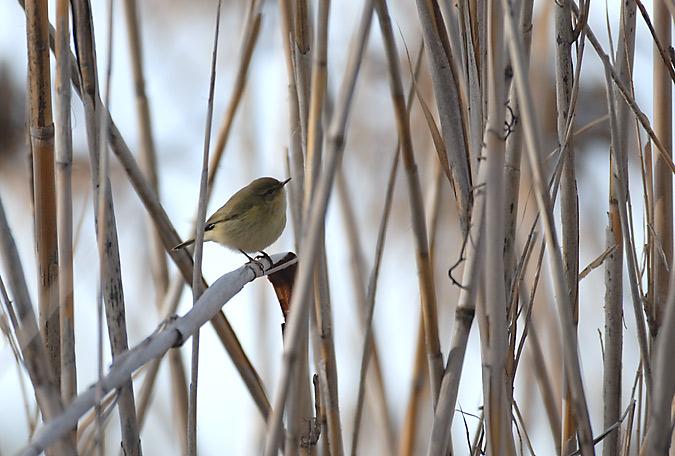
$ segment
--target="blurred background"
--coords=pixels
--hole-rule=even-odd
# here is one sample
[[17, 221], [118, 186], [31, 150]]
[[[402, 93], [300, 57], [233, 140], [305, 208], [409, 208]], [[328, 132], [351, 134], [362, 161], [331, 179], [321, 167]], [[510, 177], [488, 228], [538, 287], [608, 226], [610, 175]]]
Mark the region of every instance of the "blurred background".
[[[374, 20], [349, 119], [343, 163], [346, 197], [333, 191], [326, 220], [326, 244], [338, 371], [340, 407], [345, 448], [350, 446], [364, 332], [352, 275], [355, 260], [371, 271], [385, 188], [398, 141], [381, 36]], [[197, 209], [216, 7], [216, 1], [187, 2], [147, 0], [138, 3], [144, 71], [157, 159], [160, 200], [182, 239], [189, 237]], [[367, 393], [359, 454], [387, 454], [397, 447], [411, 389], [420, 315], [420, 300], [405, 178], [399, 169], [376, 296], [374, 324], [388, 413], [384, 418]], [[213, 213], [238, 189], [260, 175], [286, 179], [289, 141], [288, 82], [277, 1], [265, 1], [262, 7], [262, 27], [253, 53], [243, 96], [219, 167], [207, 213]], [[25, 132], [27, 62], [25, 16], [19, 2], [0, 2], [0, 193], [19, 251], [33, 302], [36, 307], [36, 270], [30, 175]], [[266, 424], [210, 325], [202, 327], [198, 405], [198, 446], [200, 455], [261, 453]], [[587, 48], [580, 76], [580, 92], [574, 131], [600, 120], [575, 138], [580, 220], [580, 270], [604, 252], [609, 180], [609, 129], [603, 68], [595, 53]], [[72, 107], [73, 145], [74, 291], [78, 388], [83, 391], [96, 381], [97, 252], [84, 112], [74, 93]], [[114, 154], [110, 156], [110, 172], [117, 222], [130, 347], [154, 331], [162, 318], [155, 303], [145, 211]], [[249, 284], [223, 309], [264, 384], [268, 397], [274, 399], [282, 354], [281, 313], [270, 283], [263, 279]], [[582, 368], [594, 433], [602, 430], [603, 270], [601, 266], [579, 282], [579, 333]], [[0, 344], [0, 454], [14, 455], [27, 444], [39, 418], [30, 383], [5, 337]], [[553, 15], [550, 1], [534, 1], [531, 65], [532, 86], [547, 158], [557, 147]], [[462, 241], [452, 190], [443, 176], [433, 257], [438, 303], [441, 349], [446, 360], [459, 289], [448, 278], [448, 270], [459, 261]], [[110, 113], [133, 153], [137, 152], [139, 135], [123, 5], [114, 1]], [[233, 90], [249, 6], [243, 1], [224, 1], [222, 8], [216, 79], [213, 139], [217, 134]], [[456, 409], [452, 436], [457, 454], [464, 454], [480, 423], [482, 400], [480, 348], [477, 323], [473, 322]], [[162, 362], [141, 438], [145, 454], [182, 455], [171, 395], [168, 363]], [[515, 380], [514, 395], [536, 454], [554, 454], [555, 447], [527, 346]], [[545, 258], [533, 313], [555, 396], [562, 395], [561, 347], [555, 298]], [[328, 99], [334, 99], [342, 80], [350, 41], [361, 13], [361, 2], [345, 1], [331, 3], [328, 48]], [[411, 78], [405, 46], [414, 62], [421, 37], [415, 2], [393, 0], [388, 2], [406, 88]], [[429, 215], [438, 174], [438, 161], [420, 105], [414, 102], [411, 115], [414, 148]], [[652, 116], [652, 39], [643, 21], [638, 17], [634, 72], [635, 97], [642, 111]], [[607, 50], [616, 45], [620, 2], [593, 2], [588, 23]], [[639, 149], [633, 132], [629, 167], [635, 243], [638, 248], [645, 243]], [[623, 396], [627, 407], [639, 362], [634, 313], [624, 311]], [[243, 264], [241, 255], [214, 244], [205, 244], [203, 270], [208, 283]], [[536, 208], [529, 172], [523, 165], [516, 249], [523, 250]], [[107, 63], [107, 2], [92, 0], [99, 72]], [[425, 454], [432, 418], [425, 377], [426, 407], [420, 408], [414, 454]], [[345, 202], [355, 211], [361, 252], [356, 258], [346, 229]], [[112, 417], [106, 427], [105, 454], [119, 454], [119, 421]], [[267, 252], [298, 251], [290, 214], [286, 232]], [[418, 83], [432, 109], [434, 96], [425, 59]], [[190, 289], [186, 289], [176, 314], [183, 315], [192, 305]], [[180, 350], [189, 373], [190, 343]], [[519, 455], [531, 452], [516, 438]], [[138, 391], [145, 372], [139, 371], [134, 382]], [[111, 363], [110, 350], [105, 349], [104, 367]], [[389, 426], [396, 441], [389, 442], [385, 427]], [[526, 282], [531, 283], [535, 271], [527, 269]], [[556, 160], [544, 161], [550, 174]], [[627, 281], [623, 298], [631, 303]], [[169, 260], [169, 277], [177, 273]], [[452, 276], [461, 279], [462, 265]]]

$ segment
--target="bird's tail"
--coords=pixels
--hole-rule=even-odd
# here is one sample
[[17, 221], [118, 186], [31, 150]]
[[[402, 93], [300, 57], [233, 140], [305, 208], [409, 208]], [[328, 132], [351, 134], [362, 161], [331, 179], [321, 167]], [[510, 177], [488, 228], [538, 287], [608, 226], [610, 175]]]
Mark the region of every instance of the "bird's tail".
[[183, 242], [181, 243], [172, 248], [173, 251], [178, 250], [182, 248], [186, 247], [194, 243], [195, 240], [194, 239], [190, 239]]

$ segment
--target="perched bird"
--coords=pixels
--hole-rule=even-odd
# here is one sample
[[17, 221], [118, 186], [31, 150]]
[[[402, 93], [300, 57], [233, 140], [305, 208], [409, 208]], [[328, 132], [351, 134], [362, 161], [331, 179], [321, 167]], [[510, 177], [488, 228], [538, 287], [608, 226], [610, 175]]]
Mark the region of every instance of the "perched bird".
[[[214, 241], [228, 248], [239, 251], [253, 262], [253, 258], [247, 254], [257, 252], [269, 257], [263, 250], [279, 238], [286, 226], [286, 193], [284, 186], [291, 180], [280, 181], [270, 177], [265, 177], [256, 179], [238, 191], [219, 209], [206, 221], [204, 231], [204, 241]], [[174, 247], [174, 251], [192, 244], [196, 241], [192, 238]]]

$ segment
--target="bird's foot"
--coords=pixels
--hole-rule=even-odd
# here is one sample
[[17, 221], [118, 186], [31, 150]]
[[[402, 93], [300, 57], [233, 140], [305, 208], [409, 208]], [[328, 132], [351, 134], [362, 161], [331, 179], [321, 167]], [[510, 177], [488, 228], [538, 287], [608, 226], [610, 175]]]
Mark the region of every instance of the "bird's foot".
[[245, 252], [242, 250], [240, 250], [241, 253], [245, 255], [248, 259], [249, 261], [245, 264], [251, 264], [253, 263], [260, 267], [263, 272], [266, 268], [265, 266], [260, 260], [264, 259], [268, 260], [270, 265], [272, 265], [273, 264], [271, 259], [265, 252], [261, 251], [261, 255], [259, 255], [254, 258], [253, 258]]

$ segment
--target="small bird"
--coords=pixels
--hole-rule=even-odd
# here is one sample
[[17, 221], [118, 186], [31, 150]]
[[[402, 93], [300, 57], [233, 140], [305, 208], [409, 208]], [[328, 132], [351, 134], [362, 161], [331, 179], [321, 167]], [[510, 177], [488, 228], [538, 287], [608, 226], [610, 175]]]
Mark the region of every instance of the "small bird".
[[[265, 257], [270, 258], [263, 250], [277, 240], [284, 230], [286, 223], [286, 192], [284, 187], [290, 180], [281, 181], [270, 177], [263, 177], [254, 180], [234, 194], [231, 198], [206, 221], [204, 231], [204, 241], [214, 241], [228, 248], [239, 251], [245, 255], [249, 260], [254, 261], [248, 253], [260, 252]], [[174, 247], [174, 251], [192, 244], [196, 241], [192, 238]]]

